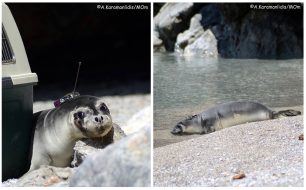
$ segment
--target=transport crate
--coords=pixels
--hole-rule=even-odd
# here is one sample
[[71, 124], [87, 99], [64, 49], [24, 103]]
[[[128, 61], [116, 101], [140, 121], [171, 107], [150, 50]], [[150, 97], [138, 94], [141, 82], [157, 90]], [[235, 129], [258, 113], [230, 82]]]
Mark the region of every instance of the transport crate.
[[32, 147], [34, 132], [34, 126], [32, 122], [33, 114], [33, 87], [38, 81], [37, 75], [31, 72], [30, 66], [28, 60], [21, 36], [13, 17], [7, 5], [2, 2], [2, 181], [12, 178], [17, 178], [23, 175], [29, 169], [32, 153]]

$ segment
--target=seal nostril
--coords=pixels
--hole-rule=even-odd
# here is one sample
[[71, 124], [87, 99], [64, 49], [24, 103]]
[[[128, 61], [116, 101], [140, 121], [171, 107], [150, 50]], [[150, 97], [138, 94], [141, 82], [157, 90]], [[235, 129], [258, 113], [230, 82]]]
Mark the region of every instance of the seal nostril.
[[98, 122], [99, 122], [99, 120], [96, 116], [95, 118], [95, 121]]
[[101, 116], [101, 120], [103, 121], [103, 116]]

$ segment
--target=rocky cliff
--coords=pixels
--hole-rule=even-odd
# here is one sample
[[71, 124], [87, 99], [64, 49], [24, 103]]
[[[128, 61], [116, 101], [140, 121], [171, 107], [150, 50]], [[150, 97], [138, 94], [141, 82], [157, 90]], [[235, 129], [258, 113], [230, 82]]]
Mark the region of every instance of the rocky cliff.
[[[293, 3], [273, 3], [267, 4], [259, 3], [255, 4], [245, 3], [197, 3], [193, 4], [189, 3], [184, 3], [174, 4], [172, 3], [163, 5], [163, 6], [156, 15], [154, 19], [155, 32], [159, 34], [158, 38], [163, 41], [164, 46], [167, 51], [173, 51], [175, 47], [178, 34], [190, 28], [190, 19], [197, 14], [201, 14], [202, 18], [200, 22], [204, 30], [211, 30], [217, 40], [217, 47], [219, 56], [226, 58], [249, 58], [272, 59], [278, 59], [303, 58], [303, 4]], [[154, 8], [158, 8], [157, 4]]]

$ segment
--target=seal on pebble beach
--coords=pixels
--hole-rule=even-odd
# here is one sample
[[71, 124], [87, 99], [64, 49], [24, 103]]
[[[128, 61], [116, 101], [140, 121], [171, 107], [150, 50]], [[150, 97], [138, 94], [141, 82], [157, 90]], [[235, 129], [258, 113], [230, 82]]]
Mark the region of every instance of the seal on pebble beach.
[[209, 133], [228, 127], [249, 122], [259, 121], [283, 117], [300, 115], [301, 112], [293, 110], [285, 110], [277, 112], [257, 102], [243, 101], [239, 101], [237, 102], [231, 102], [218, 105], [198, 114], [188, 117], [176, 125], [171, 132], [171, 133], [175, 135], [190, 134], [205, 134]]
[[114, 129], [111, 115], [109, 110], [105, 103], [101, 101], [98, 97], [85, 95], [87, 96], [79, 96], [62, 104], [56, 108], [35, 113], [34, 116], [34, 122], [36, 123], [33, 144], [33, 151], [30, 169], [29, 172], [40, 167], [40, 165], [49, 165], [59, 167], [68, 167], [73, 157], [73, 148], [77, 140], [84, 138], [91, 138], [102, 137], [104, 143], [112, 143], [113, 141]]

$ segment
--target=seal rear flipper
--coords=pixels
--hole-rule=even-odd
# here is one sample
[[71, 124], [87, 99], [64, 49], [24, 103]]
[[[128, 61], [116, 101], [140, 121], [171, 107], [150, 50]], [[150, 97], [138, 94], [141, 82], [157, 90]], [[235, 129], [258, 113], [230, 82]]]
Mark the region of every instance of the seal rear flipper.
[[294, 116], [301, 115], [301, 112], [300, 111], [292, 110], [288, 109], [290, 110], [284, 110], [276, 112], [273, 112], [273, 118], [279, 118], [283, 116], [285, 117], [289, 117]]

